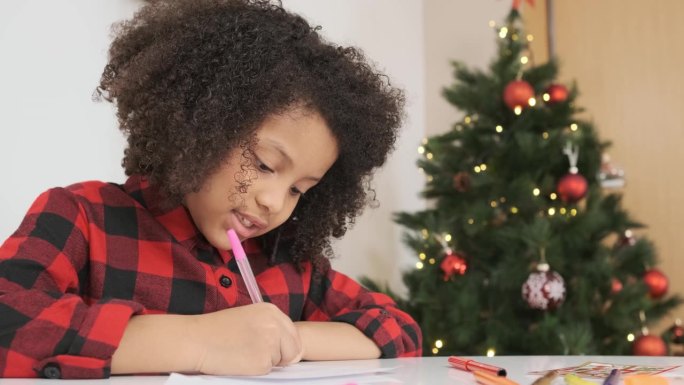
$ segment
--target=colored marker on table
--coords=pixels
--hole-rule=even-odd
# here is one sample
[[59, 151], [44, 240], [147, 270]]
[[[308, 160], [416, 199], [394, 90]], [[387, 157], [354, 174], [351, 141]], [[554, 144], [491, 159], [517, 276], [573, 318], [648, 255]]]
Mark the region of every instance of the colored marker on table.
[[565, 382], [569, 385], [597, 385], [597, 383], [583, 379], [580, 377], [576, 375], [572, 374], [567, 374], [564, 376]]
[[454, 367], [461, 370], [468, 371], [473, 371], [477, 370], [492, 373], [498, 376], [505, 377], [507, 373], [505, 369], [501, 368], [491, 365], [475, 361], [475, 360], [456, 357], [457, 356], [450, 356], [448, 359], [449, 364]]
[[241, 275], [249, 293], [251, 299], [253, 303], [258, 303], [263, 302], [257, 283], [250, 266], [246, 254], [236, 233], [232, 228], [227, 233], [233, 254], [235, 258]]
[[543, 376], [533, 382], [532, 385], [550, 385], [553, 380], [558, 376], [558, 372], [554, 371], [556, 370], [552, 370], [548, 372]]
[[623, 381], [625, 385], [669, 385], [668, 379], [662, 376], [650, 375], [634, 375], [630, 376], [626, 376]]
[[618, 384], [620, 377], [620, 370], [618, 369], [612, 369], [610, 373], [606, 378], [603, 383], [602, 385], [618, 385]]
[[487, 372], [475, 369], [472, 372], [476, 380], [479, 385], [519, 385], [518, 383], [509, 379], [505, 377], [496, 375], [491, 373], [492, 372]]

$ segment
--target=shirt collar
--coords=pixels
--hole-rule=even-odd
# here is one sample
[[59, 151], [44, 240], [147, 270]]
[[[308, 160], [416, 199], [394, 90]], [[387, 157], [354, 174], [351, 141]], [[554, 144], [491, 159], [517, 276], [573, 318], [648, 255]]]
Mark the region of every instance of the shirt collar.
[[[241, 243], [246, 255], [250, 262], [251, 268], [255, 274], [257, 274], [268, 268], [268, 259], [262, 252], [262, 248], [259, 241], [253, 237], [242, 242]], [[230, 260], [234, 260], [232, 251], [218, 250], [219, 253], [224, 263], [228, 264], [234, 271], [238, 271], [236, 262]]]

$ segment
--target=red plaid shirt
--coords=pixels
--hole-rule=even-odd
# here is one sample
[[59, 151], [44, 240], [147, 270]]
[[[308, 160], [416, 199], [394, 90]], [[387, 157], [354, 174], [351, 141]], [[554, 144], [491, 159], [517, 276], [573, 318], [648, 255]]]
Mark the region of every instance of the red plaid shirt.
[[[97, 378], [108, 377], [111, 359], [130, 316], [155, 313], [198, 314], [249, 304], [250, 298], [231, 253], [213, 248], [200, 234], [183, 205], [164, 211], [158, 204], [158, 195], [142, 177], [133, 176], [123, 185], [91, 181], [45, 192], [34, 203], [17, 231], [0, 248], [0, 377], [26, 377]], [[418, 325], [387, 296], [367, 291], [352, 279], [327, 267], [319, 278], [314, 276], [310, 262], [299, 273], [291, 263], [283, 262], [271, 266], [254, 241], [246, 241], [245, 247], [262, 294], [267, 301], [276, 305], [293, 320], [338, 321], [353, 324], [379, 346], [384, 357], [415, 356], [421, 354], [421, 333]]]

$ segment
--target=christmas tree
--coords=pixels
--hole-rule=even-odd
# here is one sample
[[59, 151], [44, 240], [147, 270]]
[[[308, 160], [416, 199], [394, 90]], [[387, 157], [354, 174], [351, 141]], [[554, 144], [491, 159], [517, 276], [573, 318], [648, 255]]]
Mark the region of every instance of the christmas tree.
[[666, 355], [668, 347], [661, 337], [648, 332], [646, 327], [665, 317], [682, 299], [667, 295], [668, 277], [656, 268], [655, 246], [644, 237], [635, 237], [630, 230], [641, 227], [621, 206], [621, 191], [608, 188], [622, 182], [620, 170], [607, 167], [604, 154], [609, 144], [600, 140], [592, 124], [575, 116], [582, 111], [575, 103], [577, 86], [567, 87], [555, 81], [558, 66], [555, 61], [535, 66], [529, 59], [529, 35], [524, 34], [519, 13], [514, 7], [503, 25], [495, 26], [498, 37], [498, 55], [485, 73], [454, 63], [455, 83], [443, 91], [445, 98], [466, 116], [446, 133], [424, 139], [418, 164], [427, 177], [423, 195], [430, 200], [430, 210], [398, 213], [395, 220], [406, 228], [405, 241], [417, 254], [416, 268], [404, 274], [409, 298], [397, 301], [416, 318], [423, 330], [426, 354], [490, 355], [495, 354], [635, 354]]

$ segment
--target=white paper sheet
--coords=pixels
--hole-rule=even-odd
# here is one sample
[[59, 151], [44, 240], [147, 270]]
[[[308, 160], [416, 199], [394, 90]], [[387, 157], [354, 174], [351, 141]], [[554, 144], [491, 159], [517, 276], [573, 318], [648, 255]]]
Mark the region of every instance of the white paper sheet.
[[360, 361], [356, 366], [352, 360], [347, 362], [305, 362], [282, 368], [276, 368], [268, 374], [261, 376], [224, 376], [186, 375], [173, 372], [164, 385], [217, 385], [221, 384], [232, 385], [281, 384], [326, 385], [387, 384], [398, 385], [404, 382], [386, 375], [388, 371], [392, 371], [395, 367], [381, 367], [376, 364]]

